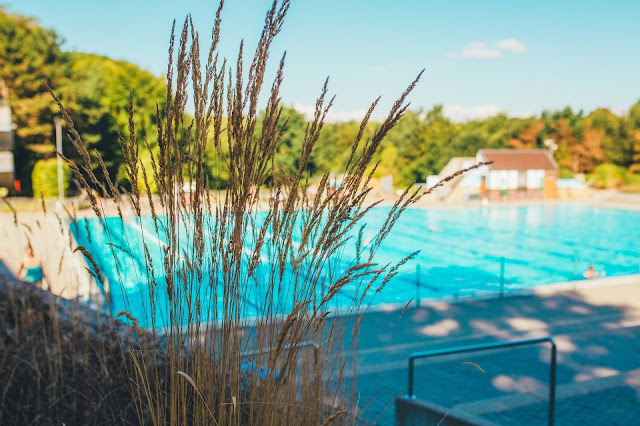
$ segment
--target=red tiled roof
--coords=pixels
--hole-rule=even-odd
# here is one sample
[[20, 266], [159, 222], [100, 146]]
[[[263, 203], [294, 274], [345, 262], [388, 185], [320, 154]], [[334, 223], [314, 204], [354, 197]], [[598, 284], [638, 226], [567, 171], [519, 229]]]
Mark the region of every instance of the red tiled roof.
[[484, 160], [494, 162], [489, 167], [493, 170], [527, 170], [531, 169], [556, 170], [558, 167], [555, 161], [549, 151], [543, 150], [480, 150], [479, 153]]

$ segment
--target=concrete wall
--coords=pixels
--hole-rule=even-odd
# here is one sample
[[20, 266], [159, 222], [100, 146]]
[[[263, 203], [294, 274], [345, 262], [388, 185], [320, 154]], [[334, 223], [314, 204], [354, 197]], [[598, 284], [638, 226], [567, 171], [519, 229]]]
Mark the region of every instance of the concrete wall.
[[11, 131], [4, 131], [0, 130], [0, 150], [9, 151], [13, 149], [13, 136]]
[[9, 172], [0, 172], [0, 187], [8, 188], [12, 188], [13, 186], [13, 177], [14, 179], [13, 173]]
[[[61, 297], [94, 303], [100, 306], [104, 301], [103, 293], [87, 270], [88, 265], [80, 251], [72, 252], [77, 245], [65, 219], [61, 227], [53, 213], [49, 210], [48, 214], [20, 212], [16, 218], [18, 222], [16, 227], [13, 214], [0, 213], [0, 259], [14, 276], [17, 272], [24, 253], [24, 247], [31, 244], [36, 255], [42, 259], [45, 275], [45, 284], [52, 293]], [[64, 218], [65, 213], [59, 215]]]
[[482, 426], [493, 426], [495, 424], [460, 412], [454, 409], [450, 409], [419, 399], [408, 399], [400, 397], [395, 399], [396, 426], [471, 426], [475, 425]]
[[491, 201], [500, 201], [502, 200], [507, 201], [530, 200], [541, 200], [543, 197], [540, 189], [518, 189], [514, 190], [507, 190], [507, 194], [503, 196], [502, 190], [491, 190], [487, 191], [487, 198]]

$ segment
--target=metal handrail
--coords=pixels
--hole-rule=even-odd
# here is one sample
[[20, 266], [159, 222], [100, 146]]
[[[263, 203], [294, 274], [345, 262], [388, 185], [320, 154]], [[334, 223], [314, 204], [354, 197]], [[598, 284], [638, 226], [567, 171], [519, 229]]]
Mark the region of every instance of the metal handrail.
[[557, 358], [557, 347], [553, 338], [549, 335], [548, 337], [540, 338], [482, 344], [465, 346], [448, 349], [437, 350], [418, 352], [411, 354], [409, 358], [408, 385], [406, 399], [414, 399], [417, 397], [413, 394], [414, 376], [414, 363], [416, 359], [430, 358], [432, 357], [496, 349], [500, 349], [537, 344], [546, 343], [551, 343], [550, 374], [549, 393], [548, 425], [553, 426], [554, 422], [555, 406], [556, 380]]

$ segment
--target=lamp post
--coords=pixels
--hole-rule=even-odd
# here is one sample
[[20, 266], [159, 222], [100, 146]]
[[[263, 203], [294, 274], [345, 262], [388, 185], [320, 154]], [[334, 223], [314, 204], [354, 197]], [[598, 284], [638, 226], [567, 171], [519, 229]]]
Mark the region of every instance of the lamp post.
[[544, 145], [550, 150], [552, 154], [558, 149], [558, 145], [556, 144], [554, 139], [545, 139], [544, 141]]
[[63, 152], [62, 147], [62, 120], [60, 116], [54, 116], [54, 122], [56, 130], [56, 149], [58, 153], [57, 158], [58, 185], [58, 194], [59, 200], [61, 203], [64, 199], [64, 186], [63, 177], [62, 158], [61, 156]]

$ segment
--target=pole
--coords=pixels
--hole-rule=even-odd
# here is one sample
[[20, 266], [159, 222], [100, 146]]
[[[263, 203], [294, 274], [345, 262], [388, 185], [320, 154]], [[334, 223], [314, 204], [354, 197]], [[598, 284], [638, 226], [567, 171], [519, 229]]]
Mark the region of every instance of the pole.
[[57, 160], [58, 186], [58, 197], [61, 203], [64, 199], [64, 194], [63, 171], [63, 167], [62, 160], [61, 156], [63, 152], [62, 147], [62, 119], [58, 116], [54, 116], [54, 122], [56, 130], [56, 150], [58, 151]]
[[408, 378], [407, 399], [415, 399], [415, 397], [413, 391], [413, 378], [414, 362], [414, 358], [410, 357], [409, 359]]
[[500, 268], [500, 297], [503, 297], [504, 289], [504, 278], [505, 262], [505, 258], [501, 256], [500, 261], [501, 261]]
[[419, 264], [417, 264], [416, 267], [416, 307], [420, 308], [420, 275], [421, 269]]
[[551, 349], [550, 372], [550, 379], [548, 409], [548, 426], [554, 426], [555, 414], [555, 404], [556, 382], [557, 356], [557, 348], [554, 341], [552, 344]]

